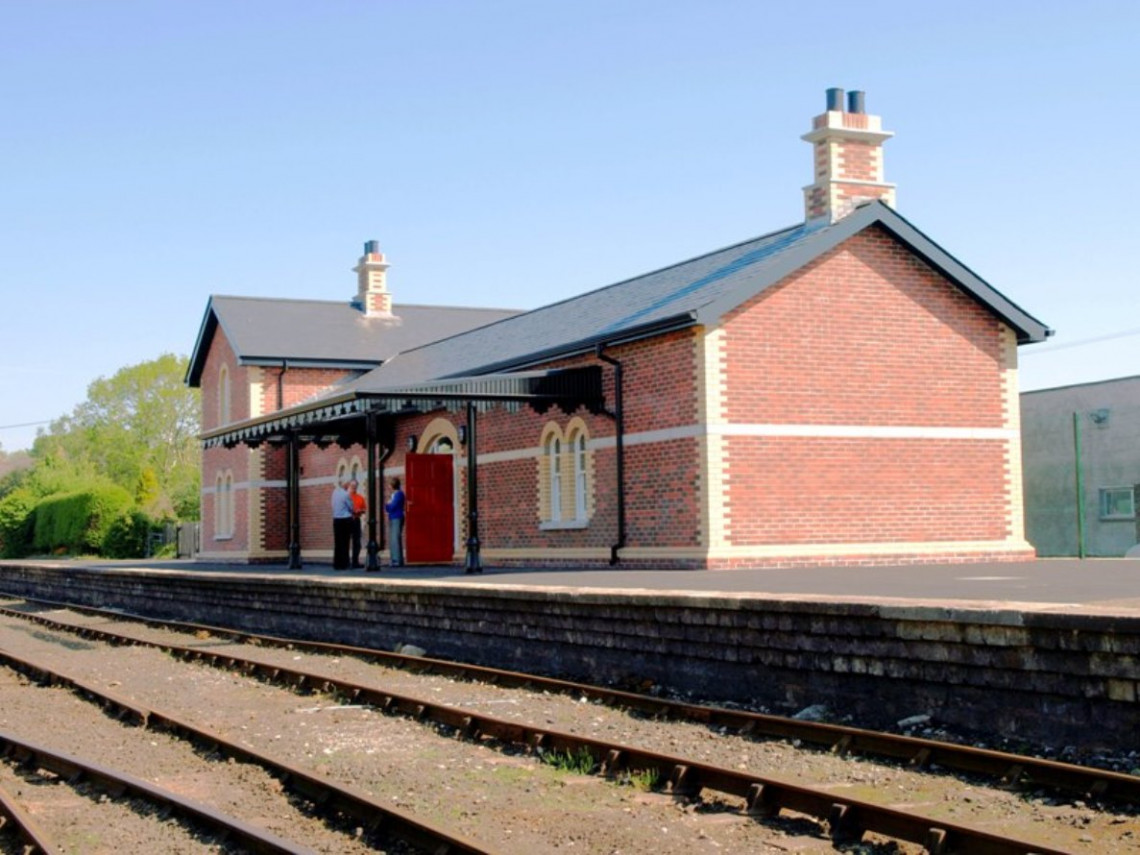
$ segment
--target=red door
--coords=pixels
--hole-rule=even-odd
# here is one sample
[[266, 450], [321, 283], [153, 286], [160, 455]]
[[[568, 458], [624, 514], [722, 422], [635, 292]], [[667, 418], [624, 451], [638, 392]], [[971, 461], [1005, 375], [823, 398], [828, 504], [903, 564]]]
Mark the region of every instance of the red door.
[[407, 563], [448, 563], [454, 558], [454, 501], [453, 456], [444, 454], [408, 454], [405, 461], [406, 501], [405, 544]]

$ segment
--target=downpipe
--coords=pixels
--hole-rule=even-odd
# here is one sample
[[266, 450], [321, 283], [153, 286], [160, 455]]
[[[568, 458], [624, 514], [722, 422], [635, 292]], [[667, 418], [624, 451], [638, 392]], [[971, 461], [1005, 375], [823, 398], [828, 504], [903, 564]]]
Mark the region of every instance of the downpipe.
[[609, 564], [613, 566], [619, 563], [619, 551], [627, 545], [624, 442], [623, 385], [623, 367], [621, 362], [604, 353], [605, 343], [596, 346], [596, 358], [614, 367], [614, 411], [602, 410], [603, 414], [615, 421], [616, 433], [616, 447], [618, 522], [618, 541], [610, 546], [611, 553]]

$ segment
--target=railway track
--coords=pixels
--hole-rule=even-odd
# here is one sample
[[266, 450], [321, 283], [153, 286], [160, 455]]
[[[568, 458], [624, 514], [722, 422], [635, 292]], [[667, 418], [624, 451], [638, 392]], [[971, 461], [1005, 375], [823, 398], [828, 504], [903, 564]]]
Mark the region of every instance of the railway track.
[[[128, 774], [95, 762], [57, 751], [0, 730], [0, 755], [19, 764], [22, 768], [48, 772], [64, 779], [72, 786], [84, 781], [92, 782], [98, 789], [116, 798], [127, 796], [157, 806], [164, 811], [172, 811], [188, 821], [208, 828], [221, 839], [234, 842], [248, 851], [268, 855], [312, 855], [312, 849], [289, 842], [241, 820]], [[17, 807], [13, 799], [10, 816], [22, 830], [21, 834], [33, 851], [47, 855], [59, 851], [35, 825], [27, 814]]]
[[[200, 633], [238, 643], [352, 657], [419, 674], [432, 674], [463, 680], [568, 695], [653, 717], [694, 723], [747, 736], [794, 740], [840, 754], [849, 754], [898, 761], [920, 769], [933, 767], [983, 777], [1003, 786], [1047, 791], [1123, 805], [1140, 805], [1140, 777], [1102, 769], [940, 741], [713, 706], [687, 703], [604, 687], [470, 664], [350, 646], [273, 637], [204, 624], [154, 620], [143, 616], [24, 598], [26, 602], [52, 608], [62, 608], [110, 620], [123, 620], [195, 634]], [[115, 633], [102, 634], [96, 627], [84, 627], [78, 632], [117, 643]], [[194, 659], [196, 653], [188, 650], [178, 655]], [[0, 607], [0, 613], [26, 614]]]
[[[0, 664], [45, 685], [66, 687], [85, 699], [96, 703], [115, 718], [169, 733], [216, 758], [261, 766], [281, 783], [283, 790], [304, 801], [311, 811], [336, 822], [348, 817], [359, 824], [359, 830], [378, 843], [400, 841], [414, 851], [436, 855], [486, 855], [494, 850], [383, 804], [381, 800], [336, 783], [316, 773], [246, 747], [178, 717], [119, 697], [108, 691], [0, 650]], [[48, 772], [72, 785], [85, 781], [115, 798], [126, 796], [160, 807], [161, 815], [172, 813], [193, 824], [203, 825], [219, 838], [253, 853], [313, 853], [314, 849], [291, 842], [184, 796], [108, 766], [44, 746], [0, 730], [0, 758], [23, 769]], [[0, 797], [0, 813], [14, 824], [28, 854], [61, 852], [20, 806], [18, 798], [8, 795]]]
[[[677, 796], [695, 796], [705, 789], [742, 798], [749, 814], [772, 817], [785, 810], [803, 813], [825, 822], [835, 842], [858, 840], [866, 832], [917, 843], [933, 853], [1044, 853], [1061, 851], [853, 798], [846, 798], [827, 790], [622, 744], [488, 716], [478, 712], [331, 678], [328, 675], [283, 667], [202, 647], [161, 643], [9, 608], [1, 613], [112, 644], [148, 644], [179, 658], [194, 659], [294, 688], [333, 693], [354, 703], [363, 703], [458, 731], [469, 739], [491, 739], [542, 753], [588, 756], [597, 770], [609, 775], [652, 772]], [[793, 727], [815, 734], [815, 744], [829, 727], [697, 706], [476, 667], [453, 672], [464, 679], [486, 679], [541, 685], [544, 691], [592, 692], [622, 706], [669, 717], [687, 717], [709, 725], [714, 714], [742, 716], [740, 730], [757, 733], [757, 717], [764, 728]], [[197, 635], [211, 634], [259, 646], [284, 645], [295, 650], [303, 647], [395, 662], [422, 670], [459, 668], [455, 664], [329, 645], [298, 643], [196, 625], [176, 625]], [[185, 730], [184, 724], [154, 712], [134, 709], [130, 705], [102, 695], [100, 702], [152, 725]], [[878, 744], [870, 738], [884, 736], [842, 727], [828, 738], [840, 750], [864, 750], [864, 746]], [[1057, 776], [1064, 787], [1086, 784], [1080, 766]], [[38, 665], [10, 662], [35, 677]], [[121, 622], [126, 617], [118, 613], [102, 613], [102, 617]], [[1112, 785], [1127, 783], [1111, 781], [1097, 788], [1105, 794]], [[1012, 755], [1000, 755], [1007, 773]], [[92, 697], [92, 687], [76, 686], [76, 689]], [[35, 678], [49, 681], [59, 679], [40, 672]], [[902, 738], [910, 749], [922, 741]]]
[[59, 851], [48, 836], [39, 825], [21, 806], [19, 800], [9, 793], [5, 787], [0, 786], [0, 832], [16, 838], [24, 855], [55, 855]]

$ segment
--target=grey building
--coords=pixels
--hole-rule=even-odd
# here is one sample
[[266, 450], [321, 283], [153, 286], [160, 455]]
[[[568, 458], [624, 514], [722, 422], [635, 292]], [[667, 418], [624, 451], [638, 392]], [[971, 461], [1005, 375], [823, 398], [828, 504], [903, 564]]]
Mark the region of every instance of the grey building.
[[1041, 556], [1123, 556], [1140, 541], [1136, 510], [1137, 496], [1140, 491], [1140, 375], [1029, 392], [1021, 394], [1023, 474], [1026, 535]]

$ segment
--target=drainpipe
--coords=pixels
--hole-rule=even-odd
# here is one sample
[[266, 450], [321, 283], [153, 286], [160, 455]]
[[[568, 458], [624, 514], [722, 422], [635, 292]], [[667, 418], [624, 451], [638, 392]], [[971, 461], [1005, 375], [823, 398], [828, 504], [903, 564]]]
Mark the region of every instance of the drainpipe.
[[484, 572], [480, 555], [481, 545], [478, 526], [478, 480], [477, 457], [477, 409], [474, 402], [469, 400], [467, 404], [467, 434], [466, 438], [467, 452], [468, 524], [468, 536], [466, 544], [465, 572], [469, 574]]
[[611, 546], [610, 566], [616, 565], [619, 560], [618, 551], [626, 546], [627, 537], [626, 526], [626, 514], [624, 442], [623, 387], [623, 367], [620, 361], [608, 356], [604, 353], [605, 343], [596, 346], [596, 355], [598, 359], [614, 367], [614, 411], [602, 411], [616, 423], [616, 453], [618, 498], [618, 541]]
[[288, 433], [287, 460], [287, 526], [289, 534], [288, 553], [288, 569], [302, 569], [300, 538], [300, 490], [299, 483], [300, 473], [299, 456], [300, 452], [297, 431], [291, 429]]
[[289, 366], [286, 360], [282, 360], [279, 372], [276, 378], [276, 384], [277, 402], [276, 409], [279, 411], [283, 409], [283, 377]]

